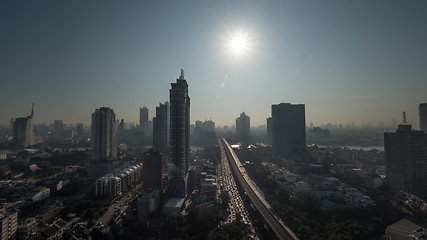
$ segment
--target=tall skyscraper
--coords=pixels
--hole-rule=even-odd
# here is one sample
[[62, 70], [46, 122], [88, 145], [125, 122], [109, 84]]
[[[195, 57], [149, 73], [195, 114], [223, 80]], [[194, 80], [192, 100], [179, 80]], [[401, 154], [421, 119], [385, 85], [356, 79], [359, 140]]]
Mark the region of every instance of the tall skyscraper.
[[305, 104], [300, 104], [281, 103], [276, 105], [272, 105], [271, 112], [272, 110], [272, 139], [273, 155], [285, 157], [298, 152], [305, 151], [306, 147], [306, 132], [305, 128], [306, 124], [305, 119]]
[[422, 130], [427, 131], [427, 103], [420, 103], [419, 106], [419, 122], [420, 130]]
[[14, 131], [13, 132], [13, 127], [15, 119], [16, 118], [11, 118], [10, 121], [9, 136], [13, 137]]
[[384, 132], [384, 139], [385, 160], [386, 172], [386, 179], [388, 185], [392, 191], [403, 191], [424, 197], [427, 197], [427, 148], [426, 135], [423, 131], [413, 130], [411, 125], [407, 124], [405, 119], [402, 124], [398, 125], [396, 132]]
[[268, 117], [270, 118], [267, 118], [267, 138], [270, 144], [271, 142], [272, 144], [272, 134], [273, 128], [272, 117]]
[[82, 140], [83, 139], [85, 134], [84, 125], [81, 123], [77, 123], [76, 126], [76, 137], [78, 140]]
[[53, 137], [54, 139], [59, 141], [63, 140], [64, 129], [63, 122], [62, 120], [55, 120], [54, 123], [53, 133]]
[[190, 139], [190, 98], [188, 95], [188, 85], [184, 77], [184, 72], [181, 68], [181, 74], [175, 83], [171, 83], [170, 96], [170, 158], [172, 166], [171, 173], [171, 195], [174, 197], [185, 197], [186, 193], [185, 184], [185, 180], [188, 170], [189, 155], [190, 151], [189, 147]]
[[153, 118], [153, 148], [165, 154], [169, 147], [170, 133], [170, 107], [168, 102], [163, 103], [165, 104], [160, 103], [158, 107], [156, 107], [156, 117]]
[[243, 112], [239, 115], [241, 116], [236, 119], [236, 135], [237, 139], [242, 145], [247, 146], [250, 142], [250, 117]]
[[17, 147], [26, 147], [30, 146], [34, 144], [33, 131], [33, 124], [34, 108], [34, 104], [33, 102], [32, 108], [31, 115], [26, 117], [17, 118], [14, 120], [13, 127], [13, 138], [14, 142]]
[[116, 131], [114, 126], [115, 122], [115, 115], [113, 109], [107, 107], [103, 107], [96, 109], [92, 116], [91, 135], [91, 139], [92, 149], [95, 155], [95, 160], [111, 160], [117, 157], [117, 144]]
[[144, 106], [143, 108], [140, 108], [140, 128], [142, 132], [146, 133], [147, 129], [148, 125], [147, 127], [148, 121], [148, 108]]
[[161, 192], [163, 188], [162, 175], [162, 154], [159, 152], [152, 149], [150, 149], [149, 153], [144, 157], [143, 164], [143, 188], [145, 189], [149, 188], [153, 189], [157, 189]]

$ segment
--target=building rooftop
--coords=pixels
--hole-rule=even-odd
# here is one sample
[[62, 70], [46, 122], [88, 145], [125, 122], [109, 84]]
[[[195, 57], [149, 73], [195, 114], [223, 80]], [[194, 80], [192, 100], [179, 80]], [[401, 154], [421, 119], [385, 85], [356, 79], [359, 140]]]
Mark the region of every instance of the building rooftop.
[[183, 204], [185, 200], [185, 198], [170, 198], [165, 205], [165, 208], [170, 208], [181, 207]]
[[427, 234], [426, 230], [419, 226], [405, 219], [403, 219], [387, 227], [386, 232], [388, 239], [393, 240], [416, 240], [427, 239]]

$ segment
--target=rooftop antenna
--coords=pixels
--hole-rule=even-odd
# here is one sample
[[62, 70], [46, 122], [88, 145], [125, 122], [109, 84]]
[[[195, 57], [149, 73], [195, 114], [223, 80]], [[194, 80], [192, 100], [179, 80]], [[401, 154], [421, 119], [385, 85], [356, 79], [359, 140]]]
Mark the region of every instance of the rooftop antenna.
[[34, 113], [34, 102], [32, 102], [32, 108], [31, 113], [31, 117], [33, 117]]
[[405, 111], [403, 111], [402, 118], [402, 124], [404, 125], [408, 124], [406, 122], [406, 115]]
[[184, 71], [185, 70], [181, 69], [181, 74], [179, 78], [180, 79], [184, 79]]

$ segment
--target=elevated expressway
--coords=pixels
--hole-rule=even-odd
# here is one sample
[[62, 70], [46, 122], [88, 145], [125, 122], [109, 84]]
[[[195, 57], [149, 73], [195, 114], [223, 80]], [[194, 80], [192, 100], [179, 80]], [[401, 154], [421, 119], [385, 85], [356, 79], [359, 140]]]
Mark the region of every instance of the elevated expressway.
[[272, 211], [270, 206], [265, 200], [262, 193], [252, 181], [247, 174], [245, 170], [237, 156], [229, 144], [225, 139], [222, 139], [222, 144], [224, 148], [232, 170], [235, 175], [237, 180], [248, 196], [250, 200], [255, 207], [260, 213], [265, 220], [268, 225], [272, 230], [275, 234], [278, 239], [283, 240], [298, 240], [297, 236], [279, 219], [275, 215]]

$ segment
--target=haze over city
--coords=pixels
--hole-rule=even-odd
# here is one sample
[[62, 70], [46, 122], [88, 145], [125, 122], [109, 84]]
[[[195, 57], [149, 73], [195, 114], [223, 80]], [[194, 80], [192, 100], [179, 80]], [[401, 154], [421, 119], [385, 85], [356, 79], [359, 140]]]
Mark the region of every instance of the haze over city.
[[406, 2], [394, 0], [354, 1], [343, 0], [257, 1], [252, 0], [219, 1], [116, 1], [108, 0], [38, 1], [0, 0], [0, 75], [2, 90], [0, 96], [0, 239], [17, 240], [39, 240], [44, 239], [87, 240], [176, 239], [199, 240], [239, 239], [256, 240], [322, 240], [427, 239], [427, 1]]
[[425, 101], [427, 54], [427, 3], [423, 1], [402, 2], [398, 1], [353, 2], [349, 1], [272, 1], [267, 4], [257, 1], [223, 1], [201, 2], [197, 1], [159, 2], [128, 1], [124, 2], [104, 1], [73, 1], [69, 2], [47, 1], [42, 2], [2, 1], [0, 5], [0, 77], [3, 89], [0, 99], [0, 124], [9, 124], [10, 118], [29, 115], [31, 102], [35, 102], [35, 122], [51, 122], [60, 118], [66, 123], [82, 122], [89, 125], [92, 111], [101, 106], [113, 107], [118, 119], [138, 123], [140, 107], [147, 106], [150, 111], [150, 120], [154, 115], [155, 106], [168, 100], [170, 85], [179, 75], [179, 69], [184, 68], [191, 98], [191, 121], [211, 119], [219, 126], [234, 124], [235, 119], [243, 110], [250, 116], [252, 126], [265, 124], [271, 113], [271, 104], [286, 102], [305, 104], [307, 124], [342, 123], [391, 123], [392, 118], [400, 119], [401, 112], [406, 110], [408, 122], [418, 125], [417, 108], [419, 103]]

